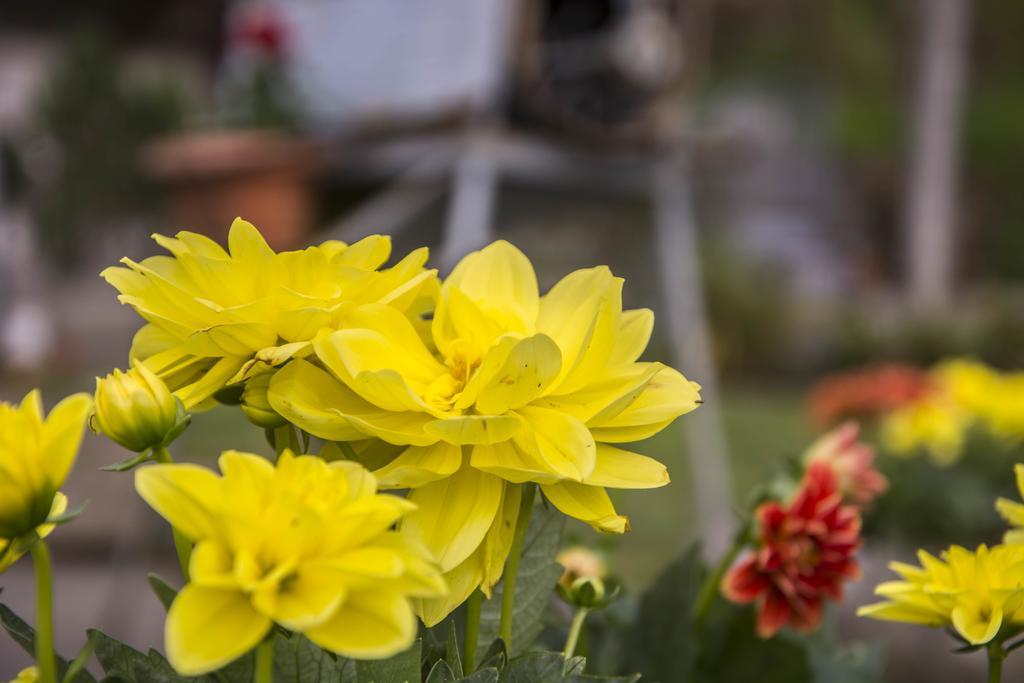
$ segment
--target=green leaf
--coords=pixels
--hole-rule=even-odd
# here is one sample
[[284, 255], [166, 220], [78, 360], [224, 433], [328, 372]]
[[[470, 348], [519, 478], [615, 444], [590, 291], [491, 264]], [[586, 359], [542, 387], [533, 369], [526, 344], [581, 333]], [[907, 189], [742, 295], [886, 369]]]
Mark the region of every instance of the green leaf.
[[483, 655], [478, 668], [494, 668], [500, 671], [507, 665], [508, 659], [507, 649], [503, 640], [497, 637], [491, 644]]
[[498, 668], [488, 667], [486, 668], [482, 668], [471, 675], [462, 679], [462, 683], [498, 683], [500, 675]]
[[55, 525], [62, 525], [75, 519], [82, 514], [88, 505], [88, 500], [79, 505], [64, 512], [56, 516], [47, 519], [47, 523]]
[[176, 597], [179, 591], [168, 584], [159, 576], [150, 572], [147, 576], [147, 580], [151, 588], [165, 609], [169, 610], [171, 605]]
[[195, 678], [180, 677], [163, 656], [153, 650], [145, 654], [99, 631], [89, 630], [89, 637], [95, 639], [96, 646], [95, 655], [108, 677], [115, 677], [129, 683], [185, 683], [192, 682], [212, 683], [212, 679], [207, 676]]
[[357, 683], [418, 683], [422, 680], [421, 671], [421, 655], [422, 643], [418, 639], [409, 649], [388, 659], [372, 661], [357, 661]]
[[89, 635], [85, 644], [74, 659], [70, 664], [67, 670], [61, 678], [61, 683], [73, 683], [79, 673], [85, 670], [85, 666], [91, 658], [95, 649], [96, 643], [96, 639], [93, 635]]
[[857, 642], [841, 642], [839, 638], [837, 618], [833, 610], [829, 610], [817, 632], [800, 637], [801, 643], [805, 646], [816, 683], [872, 683], [883, 679], [884, 660], [881, 648], [876, 644]]
[[[0, 623], [15, 642], [29, 654], [35, 656], [35, 630], [19, 617], [4, 604], [0, 604]], [[95, 683], [95, 679], [88, 671], [80, 670], [74, 676], [72, 683]], [[68, 661], [58, 655], [56, 658], [58, 678], [63, 678], [67, 672], [69, 667]]]
[[643, 596], [630, 644], [626, 652], [626, 670], [641, 670], [645, 676], [657, 681], [688, 681], [692, 679], [697, 652], [691, 615], [705, 574], [699, 555], [699, 547], [694, 545], [663, 572]]
[[549, 652], [531, 652], [520, 656], [512, 658], [501, 673], [501, 683], [561, 683], [563, 676], [564, 659], [561, 653]]
[[150, 460], [151, 456], [150, 451], [144, 451], [128, 457], [120, 461], [98, 468], [103, 471], [114, 472], [121, 472], [130, 470]]
[[[301, 634], [292, 634], [288, 636], [278, 635], [274, 642], [274, 683], [357, 683], [356, 661], [336, 656], [321, 649]], [[241, 683], [249, 683], [252, 678], [251, 674], [245, 679], [231, 677], [231, 681], [237, 680]], [[419, 681], [418, 674], [414, 681]]]
[[738, 606], [719, 599], [713, 606], [700, 641], [701, 647], [698, 657], [696, 680], [720, 683], [745, 683], [752, 680], [761, 683], [812, 683], [814, 678], [805, 648], [786, 632], [766, 640], [756, 636], [755, 611], [752, 606]]
[[459, 645], [455, 623], [451, 620], [450, 624], [449, 635], [446, 646], [445, 660], [453, 673], [457, 678], [461, 678], [465, 674], [459, 650]]
[[431, 669], [424, 683], [454, 683], [460, 679], [454, 672], [448, 662], [444, 660], [438, 660]]
[[[543, 617], [563, 568], [553, 560], [560, 546], [565, 519], [556, 509], [539, 503], [534, 509], [524, 546], [516, 583], [516, 591], [512, 620], [512, 642], [506, 645], [511, 655], [526, 651], [543, 629]], [[484, 601], [482, 606], [478, 642], [478, 652], [498, 638], [502, 595], [504, 584], [503, 580], [496, 586], [492, 599]]]
[[563, 683], [635, 683], [641, 679], [641, 674], [635, 674], [620, 676], [603, 676], [595, 675], [577, 674], [563, 678]]

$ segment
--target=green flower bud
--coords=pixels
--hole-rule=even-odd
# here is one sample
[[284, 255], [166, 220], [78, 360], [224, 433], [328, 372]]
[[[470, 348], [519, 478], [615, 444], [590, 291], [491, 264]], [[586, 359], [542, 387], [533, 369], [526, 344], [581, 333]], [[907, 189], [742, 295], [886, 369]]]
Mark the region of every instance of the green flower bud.
[[267, 372], [253, 377], [246, 382], [241, 397], [241, 409], [247, 417], [254, 425], [267, 429], [271, 429], [286, 425], [287, 421], [270, 406], [267, 396], [269, 385], [274, 372]]
[[181, 403], [170, 391], [164, 382], [140, 363], [124, 373], [118, 370], [97, 381], [92, 427], [131, 451], [142, 452], [148, 449], [165, 446], [180, 434], [188, 423], [188, 418]]

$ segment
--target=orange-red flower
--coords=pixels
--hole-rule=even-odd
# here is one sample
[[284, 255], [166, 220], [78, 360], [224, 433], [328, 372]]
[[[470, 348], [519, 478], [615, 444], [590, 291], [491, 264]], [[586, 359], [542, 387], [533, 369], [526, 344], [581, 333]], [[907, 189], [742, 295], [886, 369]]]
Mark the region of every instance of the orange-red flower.
[[786, 623], [798, 630], [812, 630], [819, 624], [826, 599], [842, 600], [844, 582], [857, 577], [860, 571], [854, 555], [861, 545], [859, 510], [843, 503], [834, 472], [828, 465], [818, 462], [808, 466], [801, 486], [787, 507], [773, 501], [761, 505], [755, 513], [760, 526], [759, 545], [730, 570], [722, 582], [722, 591], [729, 600], [741, 604], [758, 603], [757, 633], [764, 638], [772, 637]]
[[817, 425], [828, 427], [844, 419], [877, 417], [914, 400], [932, 389], [927, 373], [913, 367], [899, 364], [879, 364], [829, 376], [817, 383], [811, 391], [809, 400], [811, 416]]
[[824, 435], [814, 442], [805, 453], [804, 460], [807, 465], [818, 462], [828, 465], [835, 475], [837, 486], [841, 494], [856, 505], [863, 507], [888, 489], [888, 479], [874, 467], [875, 452], [872, 447], [858, 440], [860, 428], [856, 422], [849, 421]]

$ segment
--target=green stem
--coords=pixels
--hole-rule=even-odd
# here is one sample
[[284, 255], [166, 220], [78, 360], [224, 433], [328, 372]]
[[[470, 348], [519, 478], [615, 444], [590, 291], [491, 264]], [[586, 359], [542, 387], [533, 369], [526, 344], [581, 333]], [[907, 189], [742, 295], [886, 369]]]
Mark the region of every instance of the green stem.
[[742, 550], [746, 547], [749, 541], [750, 527], [749, 523], [738, 530], [729, 549], [718, 564], [712, 574], [707, 578], [702, 586], [694, 611], [694, 622], [697, 629], [702, 629], [715, 598], [719, 592], [721, 583], [726, 573]]
[[[190, 580], [189, 566], [192, 549], [192, 542], [172, 526], [172, 532], [176, 551], [184, 578], [186, 583]], [[153, 456], [155, 461], [162, 464], [171, 464], [173, 461], [166, 447], [158, 447], [153, 449]]]
[[272, 683], [273, 679], [273, 657], [274, 653], [272, 637], [269, 637], [260, 643], [256, 651], [256, 663], [254, 679], [254, 683]]
[[503, 582], [502, 602], [499, 627], [499, 635], [504, 641], [510, 652], [512, 652], [512, 618], [515, 596], [516, 580], [523, 546], [532, 513], [536, 489], [535, 485], [531, 483], [522, 485], [520, 507], [518, 517]]
[[589, 612], [589, 608], [580, 607], [574, 615], [563, 652], [563, 656], [567, 663], [574, 653], [586, 618]]
[[53, 643], [53, 604], [52, 567], [49, 550], [41, 538], [32, 545], [31, 550], [35, 570], [37, 603], [36, 614], [37, 623], [35, 644], [36, 648], [36, 663], [39, 673], [38, 683], [56, 683], [56, 667]]
[[477, 649], [483, 596], [478, 588], [470, 596], [467, 601], [466, 624], [464, 639], [463, 668], [467, 675], [474, 672]]
[[1002, 679], [1002, 670], [1003, 664], [1006, 654], [1002, 647], [1002, 642], [992, 641], [987, 648], [988, 652], [989, 671], [987, 679], [988, 683], [1000, 683]]

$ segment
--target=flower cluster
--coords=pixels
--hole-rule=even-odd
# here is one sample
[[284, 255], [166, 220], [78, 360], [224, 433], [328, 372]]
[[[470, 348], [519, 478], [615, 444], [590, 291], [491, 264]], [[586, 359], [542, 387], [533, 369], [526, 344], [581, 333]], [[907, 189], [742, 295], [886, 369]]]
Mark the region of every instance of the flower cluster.
[[722, 583], [722, 591], [728, 599], [741, 604], [756, 602], [758, 607], [757, 632], [762, 637], [771, 637], [786, 623], [799, 630], [813, 630], [820, 622], [825, 600], [842, 600], [844, 583], [860, 575], [855, 555], [860, 546], [860, 514], [856, 507], [844, 504], [834, 472], [825, 462], [815, 461], [808, 466], [798, 491], [787, 506], [772, 500], [759, 506], [755, 514], [759, 529], [756, 549], [750, 552], [729, 571]]
[[[522, 543], [537, 487], [555, 508], [606, 533], [623, 533], [630, 523], [614, 509], [606, 488], [653, 488], [670, 481], [664, 464], [619, 446], [648, 438], [700, 404], [699, 386], [661, 363], [640, 361], [655, 322], [651, 310], [623, 310], [622, 281], [604, 266], [575, 271], [541, 296], [533, 267], [523, 253], [503, 240], [465, 257], [442, 283], [421, 248], [389, 268], [390, 242], [377, 235], [351, 245], [331, 241], [300, 251], [274, 253], [253, 226], [239, 219], [231, 227], [227, 250], [193, 232], [153, 238], [171, 253], [105, 270], [103, 276], [148, 323], [136, 334], [131, 351], [132, 370], [97, 382], [97, 427], [140, 455], [110, 467], [123, 470], [156, 459], [137, 474], [137, 491], [173, 525], [180, 558], [191, 577], [169, 613], [166, 635], [168, 658], [180, 673], [211, 672], [262, 642], [274, 624], [299, 632], [327, 650], [358, 658], [384, 657], [408, 645], [415, 631], [414, 612], [429, 626], [438, 623], [478, 589], [489, 598], [516, 543]], [[266, 430], [279, 455], [277, 467], [256, 456], [230, 452], [221, 457], [222, 478], [192, 465], [172, 465], [166, 447], [187, 423], [186, 413], [218, 404], [238, 405], [251, 422]], [[308, 450], [310, 435], [325, 441], [318, 456], [290, 454]], [[376, 494], [377, 488], [409, 491], [405, 498]], [[217, 624], [222, 636], [200, 625]]]
[[879, 364], [833, 375], [819, 381], [811, 391], [809, 401], [811, 416], [814, 422], [821, 427], [829, 427], [847, 419], [869, 419], [879, 417], [915, 400], [929, 391], [930, 381], [927, 373], [913, 367], [899, 364]]
[[222, 476], [191, 464], [155, 465], [137, 470], [136, 485], [139, 495], [195, 545], [189, 567], [190, 581], [177, 596], [168, 613], [165, 642], [168, 659], [181, 674], [196, 675], [215, 670], [255, 647], [275, 624], [302, 633], [326, 650], [352, 657], [376, 658], [389, 656], [410, 646], [416, 634], [411, 598], [435, 597], [446, 591], [438, 571], [415, 544], [391, 529], [413, 506], [399, 497], [377, 494], [375, 478], [357, 463], [341, 461], [328, 463], [313, 455], [296, 456], [285, 450], [275, 466], [259, 455], [228, 451], [219, 460]]

